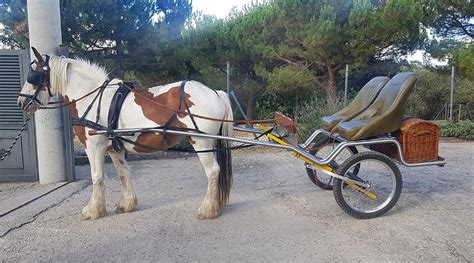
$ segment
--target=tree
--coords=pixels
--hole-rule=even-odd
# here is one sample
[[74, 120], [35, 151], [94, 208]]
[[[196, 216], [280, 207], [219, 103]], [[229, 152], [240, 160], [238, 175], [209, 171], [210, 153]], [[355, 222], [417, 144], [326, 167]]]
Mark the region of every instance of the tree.
[[453, 37], [458, 36], [463, 37], [465, 36], [471, 39], [474, 38], [474, 25], [472, 21], [474, 14], [474, 3], [470, 0], [439, 0], [435, 1], [431, 0], [423, 0], [423, 2], [425, 17], [430, 18], [424, 23], [428, 26], [434, 28], [436, 33], [444, 37]]
[[463, 47], [457, 49], [454, 53], [452, 61], [453, 65], [456, 67], [458, 72], [463, 75], [473, 80], [474, 80], [474, 42], [472, 42]]
[[256, 14], [262, 10], [257, 6], [251, 6], [252, 12], [234, 12], [226, 21], [218, 19], [212, 19], [204, 16], [202, 20], [196, 21], [194, 28], [190, 28], [184, 34], [180, 57], [189, 68], [199, 71], [201, 80], [210, 85], [210, 86], [224, 88], [225, 84], [226, 63], [230, 62], [232, 69], [232, 87], [243, 101], [246, 107], [246, 114], [248, 118], [254, 118], [256, 99], [265, 89], [263, 78], [256, 73], [256, 66], [266, 62], [262, 54], [253, 44], [259, 42], [258, 37], [258, 26], [254, 23], [259, 21]]
[[452, 65], [456, 67], [457, 72], [469, 78], [474, 78], [474, 42], [470, 42], [460, 41], [455, 39], [449, 38], [437, 40], [435, 39], [432, 40], [426, 45], [425, 50], [433, 57], [442, 60], [448, 61], [447, 65]]
[[[408, 101], [407, 108], [407, 114], [427, 119], [434, 119], [448, 103], [450, 99], [450, 82], [451, 78], [449, 69], [441, 69], [412, 66], [407, 69], [414, 72], [417, 74], [417, 80], [416, 87], [413, 91]], [[454, 100], [454, 104], [462, 104], [466, 105], [471, 109], [474, 105], [474, 86], [470, 80], [461, 76], [456, 76], [456, 88]]]
[[315, 0], [275, 0], [273, 9], [278, 13], [276, 20], [269, 22], [268, 25], [274, 28], [274, 36], [281, 36], [278, 44], [269, 43], [266, 48], [266, 55], [289, 65], [299, 66], [299, 68], [311, 70], [317, 79], [318, 75], [326, 74], [326, 84], [321, 83], [317, 86], [323, 86], [330, 101], [337, 101], [336, 84], [336, 78], [339, 70], [343, 68], [345, 64], [351, 64], [352, 68], [364, 66], [369, 59], [376, 58], [380, 59], [402, 55], [413, 49], [423, 41], [424, 35], [419, 26], [421, 13], [420, 5], [408, 0], [368, 1], [355, 1], [337, 0], [333, 1]]
[[7, 46], [16, 48], [25, 47], [28, 45], [28, 38], [26, 18], [26, 0], [0, 0], [0, 23], [4, 25], [4, 30], [3, 34], [0, 34], [0, 42]]
[[[96, 61], [100, 60], [111, 68], [115, 68], [112, 75], [122, 77], [126, 71], [132, 70], [143, 65], [156, 65], [155, 47], [157, 43], [175, 36], [179, 36], [182, 28], [192, 9], [190, 0], [60, 0], [63, 43], [69, 47], [71, 52], [75, 55], [88, 57]], [[4, 24], [6, 33], [4, 37], [6, 42], [18, 47], [27, 48], [28, 28], [26, 22], [26, 1], [0, 0], [0, 23]]]

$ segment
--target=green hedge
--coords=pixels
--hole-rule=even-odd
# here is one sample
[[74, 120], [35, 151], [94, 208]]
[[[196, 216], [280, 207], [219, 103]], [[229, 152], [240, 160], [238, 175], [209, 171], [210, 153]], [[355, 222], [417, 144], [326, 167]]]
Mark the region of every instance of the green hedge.
[[445, 121], [439, 122], [439, 123], [441, 127], [441, 136], [446, 137], [453, 137], [457, 138], [470, 140], [474, 140], [474, 121], [466, 120], [462, 121], [454, 122]]

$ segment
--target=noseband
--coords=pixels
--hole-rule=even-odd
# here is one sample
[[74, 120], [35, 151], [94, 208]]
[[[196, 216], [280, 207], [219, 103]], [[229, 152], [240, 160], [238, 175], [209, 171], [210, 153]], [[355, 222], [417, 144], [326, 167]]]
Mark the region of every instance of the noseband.
[[33, 95], [20, 93], [19, 96], [21, 97], [25, 97], [26, 101], [23, 109], [27, 109], [32, 103], [36, 103], [41, 105], [40, 101], [36, 98], [41, 90], [47, 90], [51, 98], [53, 95], [50, 88], [50, 69], [49, 64], [50, 56], [45, 55], [44, 63], [42, 67], [42, 71], [36, 71], [31, 67], [34, 63], [38, 64], [37, 60], [31, 62], [28, 74], [27, 75], [27, 82], [33, 85], [35, 92]]

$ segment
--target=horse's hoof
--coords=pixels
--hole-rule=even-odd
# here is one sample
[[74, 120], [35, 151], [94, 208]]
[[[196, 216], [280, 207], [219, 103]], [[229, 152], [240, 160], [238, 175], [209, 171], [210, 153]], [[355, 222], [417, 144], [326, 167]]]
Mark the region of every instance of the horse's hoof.
[[137, 207], [138, 203], [136, 198], [133, 198], [129, 201], [121, 201], [116, 205], [115, 212], [118, 213], [123, 213], [132, 212]]
[[217, 204], [213, 205], [208, 205], [206, 206], [204, 205], [199, 208], [197, 217], [200, 219], [211, 219], [215, 218], [219, 216], [221, 212], [220, 206]]
[[104, 207], [104, 209], [93, 209], [87, 206], [82, 210], [82, 216], [81, 216], [83, 220], [93, 220], [98, 219], [105, 216], [106, 215], [106, 211]]

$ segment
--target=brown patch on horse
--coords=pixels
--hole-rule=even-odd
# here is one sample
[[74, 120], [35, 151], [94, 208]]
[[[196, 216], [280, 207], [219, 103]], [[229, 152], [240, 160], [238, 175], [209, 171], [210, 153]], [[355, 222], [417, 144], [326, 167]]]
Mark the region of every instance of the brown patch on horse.
[[165, 150], [175, 145], [180, 141], [182, 137], [174, 135], [166, 135], [166, 138], [163, 134], [155, 133], [141, 133], [137, 138], [136, 143], [141, 145], [136, 145], [133, 147], [135, 151], [142, 153], [150, 153], [162, 150]]
[[123, 165], [125, 163], [124, 160], [120, 159], [119, 158], [119, 163]]
[[[73, 125], [74, 132], [78, 138], [80, 142], [84, 145], [85, 148], [87, 148], [86, 143], [87, 138], [86, 135], [85, 127], [81, 125]], [[75, 101], [67, 106], [70, 112], [72, 118], [78, 118], [79, 116]], [[71, 102], [68, 97], [69, 96], [64, 96], [64, 103], [66, 103], [66, 104]]]
[[[180, 87], [176, 86], [171, 88], [166, 92], [156, 96], [148, 89], [137, 89], [134, 100], [136, 104], [140, 106], [145, 117], [159, 125], [164, 125], [174, 115], [175, 111], [169, 109], [175, 109], [182, 112], [186, 111], [184, 103], [185, 101], [189, 108], [194, 104], [189, 100], [190, 95], [184, 92], [183, 102], [180, 106]], [[166, 135], [155, 133], [141, 133], [135, 142], [148, 147], [139, 146], [139, 145], [134, 146], [135, 151], [143, 153], [148, 153], [160, 150], [165, 150], [179, 142], [181, 138], [180, 136], [172, 135]], [[175, 117], [168, 127], [183, 128], [187, 128], [187, 126], [176, 118]], [[186, 116], [186, 114], [178, 113], [178, 117], [182, 118]], [[164, 105], [168, 108], [161, 107], [158, 105]]]

